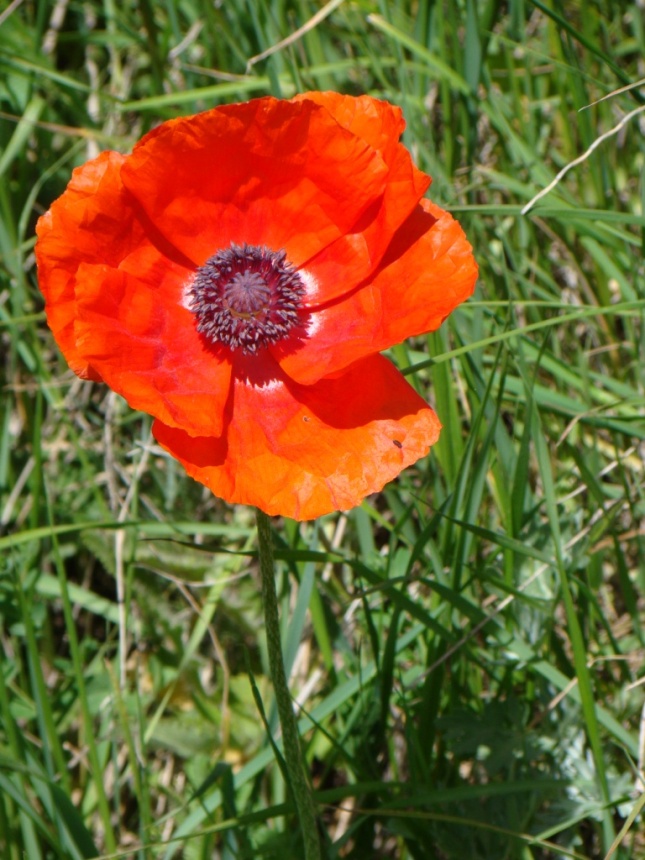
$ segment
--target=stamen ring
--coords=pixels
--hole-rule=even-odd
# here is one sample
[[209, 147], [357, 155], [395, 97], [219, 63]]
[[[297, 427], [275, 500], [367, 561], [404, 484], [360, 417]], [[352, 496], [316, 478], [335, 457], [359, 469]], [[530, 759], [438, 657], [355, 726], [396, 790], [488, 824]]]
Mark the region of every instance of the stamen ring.
[[251, 354], [283, 339], [299, 321], [299, 311], [305, 290], [301, 276], [287, 260], [285, 250], [275, 252], [265, 246], [231, 244], [229, 248], [218, 251], [198, 269], [189, 295], [190, 307], [197, 320], [197, 331], [211, 342], [224, 344], [233, 350], [240, 349], [245, 353]]

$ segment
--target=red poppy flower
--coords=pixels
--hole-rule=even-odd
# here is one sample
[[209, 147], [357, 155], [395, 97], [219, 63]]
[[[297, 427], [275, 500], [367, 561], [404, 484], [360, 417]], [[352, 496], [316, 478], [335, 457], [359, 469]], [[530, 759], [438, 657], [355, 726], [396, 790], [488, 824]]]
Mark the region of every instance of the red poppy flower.
[[304, 519], [356, 505], [426, 453], [439, 436], [440, 421], [380, 351], [409, 337], [436, 329], [455, 306], [471, 294], [478, 273], [472, 251], [457, 221], [422, 196], [431, 184], [399, 141], [404, 125], [400, 109], [370, 98], [313, 92], [287, 101], [264, 98], [166, 122], [144, 137], [129, 156], [109, 151], [74, 171], [69, 187], [38, 222], [36, 256], [49, 325], [70, 366], [79, 376], [107, 383], [134, 407], [154, 415], [153, 435], [193, 476], [227, 501], [254, 504], [268, 513]]

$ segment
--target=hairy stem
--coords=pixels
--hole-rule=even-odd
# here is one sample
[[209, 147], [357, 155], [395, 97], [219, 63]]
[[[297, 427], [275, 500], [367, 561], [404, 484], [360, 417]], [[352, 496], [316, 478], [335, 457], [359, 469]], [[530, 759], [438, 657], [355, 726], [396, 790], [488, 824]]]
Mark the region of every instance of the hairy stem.
[[305, 860], [321, 860], [321, 847], [317, 829], [315, 808], [312, 791], [305, 770], [294, 711], [285, 673], [281, 644], [278, 603], [275, 585], [275, 574], [272, 542], [269, 517], [258, 509], [256, 515], [265, 623], [270, 671], [274, 687], [282, 733], [284, 756], [289, 777], [291, 790], [295, 803], [305, 847]]

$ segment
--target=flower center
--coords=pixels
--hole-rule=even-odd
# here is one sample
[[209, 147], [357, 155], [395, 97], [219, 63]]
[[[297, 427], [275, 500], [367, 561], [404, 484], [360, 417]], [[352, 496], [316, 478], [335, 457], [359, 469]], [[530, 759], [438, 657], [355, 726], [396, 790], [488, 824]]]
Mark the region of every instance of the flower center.
[[251, 354], [286, 337], [288, 333], [299, 321], [298, 313], [305, 290], [301, 276], [287, 260], [285, 251], [274, 252], [265, 246], [241, 245], [232, 244], [229, 248], [219, 251], [198, 268], [190, 293], [190, 308], [197, 320], [197, 330], [213, 343], [222, 343], [233, 349], [238, 349]]

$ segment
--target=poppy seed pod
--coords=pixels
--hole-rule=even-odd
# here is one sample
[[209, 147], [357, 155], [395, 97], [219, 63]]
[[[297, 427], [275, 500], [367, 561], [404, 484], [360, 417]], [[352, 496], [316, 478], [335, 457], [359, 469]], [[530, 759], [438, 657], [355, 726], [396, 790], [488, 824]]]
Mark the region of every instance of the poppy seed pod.
[[434, 330], [473, 291], [478, 269], [459, 222], [423, 197], [430, 183], [399, 140], [405, 125], [399, 108], [372, 98], [313, 92], [288, 100], [263, 98], [165, 122], [143, 138], [129, 156], [108, 151], [74, 171], [69, 187], [38, 222], [36, 256], [48, 322], [69, 365], [80, 377], [105, 382], [133, 407], [154, 415], [153, 433], [160, 444], [183, 464], [187, 472], [229, 502], [253, 504], [268, 513], [303, 519], [353, 507], [428, 452], [440, 434], [439, 418], [380, 351], [411, 336]]

